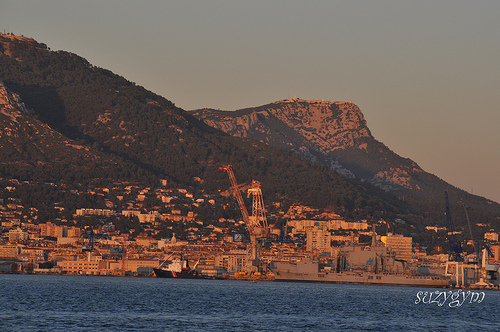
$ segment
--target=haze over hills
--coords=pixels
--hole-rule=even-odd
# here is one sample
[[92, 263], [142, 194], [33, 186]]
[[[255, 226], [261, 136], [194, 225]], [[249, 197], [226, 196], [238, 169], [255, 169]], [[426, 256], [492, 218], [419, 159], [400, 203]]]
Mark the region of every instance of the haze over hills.
[[233, 164], [240, 182], [261, 181], [266, 203], [272, 208], [274, 202], [286, 205], [300, 203], [335, 211], [351, 220], [388, 218], [405, 220], [405, 231], [421, 229], [428, 224], [443, 223], [443, 190], [448, 189], [455, 205], [460, 199], [468, 203], [478, 218], [496, 228], [499, 221], [500, 205], [458, 189], [421, 170], [416, 163], [398, 156], [372, 137], [361, 112], [353, 103], [310, 102], [295, 99], [231, 113], [203, 111], [214, 116], [210, 121], [201, 111], [194, 113], [208, 123], [238, 137], [231, 136], [204, 123], [171, 102], [107, 70], [93, 66], [84, 59], [70, 52], [54, 51], [30, 38], [0, 35], [0, 78], [4, 83], [0, 118], [5, 129], [0, 139], [2, 150], [0, 177], [15, 177], [21, 180], [62, 181], [81, 183], [104, 179], [150, 183], [166, 177], [172, 186], [187, 186], [206, 193], [216, 193], [229, 187], [225, 174], [216, 170], [222, 165]]

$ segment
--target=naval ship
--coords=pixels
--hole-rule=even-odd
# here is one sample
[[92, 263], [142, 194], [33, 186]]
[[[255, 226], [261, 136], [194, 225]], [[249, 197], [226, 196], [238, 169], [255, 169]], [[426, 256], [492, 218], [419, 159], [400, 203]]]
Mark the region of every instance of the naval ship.
[[395, 252], [384, 246], [376, 246], [364, 246], [354, 245], [341, 248], [335, 259], [331, 260], [310, 259], [306, 258], [299, 261], [274, 261], [268, 267], [274, 274], [276, 281], [291, 281], [360, 284], [411, 286], [436, 287], [446, 287], [450, 285], [449, 279], [443, 275], [431, 274], [424, 275], [409, 267], [405, 261], [397, 260]]

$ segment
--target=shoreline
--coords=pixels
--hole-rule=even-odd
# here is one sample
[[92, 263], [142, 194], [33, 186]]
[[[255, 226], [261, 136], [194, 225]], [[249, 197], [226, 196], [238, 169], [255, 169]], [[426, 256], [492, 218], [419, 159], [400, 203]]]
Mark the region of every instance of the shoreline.
[[[499, 291], [500, 287], [470, 287], [472, 286], [465, 287], [447, 286], [443, 287], [419, 285], [390, 284], [362, 283], [335, 282], [315, 281], [302, 280], [266, 279], [244, 278], [236, 278], [232, 277], [226, 278], [213, 278], [208, 277], [201, 280], [217, 280], [240, 281], [247, 281], [251, 283], [262, 282], [279, 282], [283, 283], [298, 282], [296, 283], [323, 284], [362, 285], [369, 286], [384, 286], [403, 287], [420, 288], [418, 287], [427, 288], [452, 289], [473, 290], [488, 290]], [[138, 275], [118, 275], [92, 274], [46, 273], [22, 273], [0, 272], [0, 275], [45, 275], [49, 276], [86, 277], [107, 277], [130, 278], [140, 278], [163, 279], [184, 279], [182, 278], [159, 278], [153, 275], [142, 276]]]

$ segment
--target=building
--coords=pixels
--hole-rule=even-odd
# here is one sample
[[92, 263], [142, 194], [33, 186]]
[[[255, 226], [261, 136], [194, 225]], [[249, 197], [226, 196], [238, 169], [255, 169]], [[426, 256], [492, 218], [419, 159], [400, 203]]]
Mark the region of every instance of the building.
[[80, 209], [76, 209], [76, 216], [91, 215], [109, 216], [113, 216], [116, 215], [116, 212], [112, 210], [106, 209], [89, 209], [84, 208]]
[[158, 267], [160, 263], [160, 261], [156, 259], [145, 259], [147, 258], [139, 259], [134, 259], [130, 258], [132, 259], [127, 259], [123, 261], [123, 266], [124, 270], [128, 271], [137, 272], [138, 268], [143, 268], [147, 267], [154, 268]]
[[306, 250], [310, 252], [315, 252], [315, 251], [320, 253], [327, 252], [331, 252], [331, 233], [327, 230], [314, 227], [306, 227]]
[[369, 227], [368, 223], [364, 222], [347, 222], [341, 219], [333, 219], [328, 221], [314, 220], [292, 220], [288, 222], [288, 226], [293, 227], [292, 234], [304, 234], [307, 227], [315, 227], [320, 229], [337, 230], [367, 230]]
[[499, 237], [498, 233], [490, 232], [488, 232], [484, 234], [484, 239], [487, 240], [494, 242], [498, 242]]
[[220, 268], [224, 268], [227, 272], [237, 272], [246, 271], [250, 263], [248, 259], [249, 259], [249, 254], [245, 251], [240, 251], [234, 250], [227, 254], [217, 255], [215, 259], [215, 266]]
[[140, 223], [151, 223], [153, 222], [160, 217], [159, 213], [157, 211], [153, 211], [146, 214], [139, 214], [138, 217]]
[[500, 245], [493, 245], [495, 246], [491, 246], [490, 249], [492, 251], [494, 258], [495, 263], [500, 263]]
[[22, 241], [28, 238], [28, 233], [24, 232], [21, 228], [17, 227], [18, 228], [9, 230], [9, 241], [10, 243], [14, 243], [20, 241]]
[[131, 217], [135, 216], [138, 217], [141, 213], [140, 211], [134, 210], [123, 210], [122, 213], [123, 216], [126, 217]]
[[97, 275], [101, 274], [101, 270], [106, 270], [108, 266], [107, 262], [103, 261], [90, 261], [86, 260], [72, 261], [64, 260], [66, 261], [58, 261], [57, 264], [61, 269], [62, 273], [77, 274], [93, 275]]
[[81, 233], [81, 229], [74, 226], [70, 227], [64, 226], [59, 226], [54, 224], [50, 222], [45, 223], [47, 224], [40, 224], [40, 234], [43, 238], [48, 236], [57, 238], [66, 237], [80, 237]]
[[22, 245], [16, 245], [10, 244], [12, 245], [0, 245], [0, 257], [5, 258], [16, 258], [21, 252]]
[[298, 234], [305, 234], [307, 229], [313, 227], [316, 229], [327, 230], [328, 228], [328, 222], [326, 221], [310, 220], [290, 220], [287, 225], [291, 227], [292, 227], [292, 233], [293, 235]]
[[42, 261], [46, 259], [45, 249], [44, 248], [32, 247], [22, 247], [21, 250], [21, 254], [27, 254], [27, 256], [31, 259], [35, 261]]
[[330, 239], [338, 244], [345, 243], [351, 243], [349, 244], [355, 243], [359, 243], [359, 234], [353, 234], [349, 235], [332, 235]]
[[387, 236], [381, 236], [381, 240], [386, 247], [391, 247], [396, 253], [396, 259], [401, 260], [409, 261], [412, 257], [412, 237], [404, 237], [403, 235], [399, 235], [388, 233]]
[[140, 246], [147, 247], [149, 247], [158, 242], [158, 241], [151, 237], [147, 236], [137, 236], [135, 240], [136, 244]]
[[335, 219], [336, 220], [331, 220], [328, 222], [328, 226], [330, 230], [341, 230], [339, 229], [348, 230], [367, 230], [369, 227], [368, 223], [364, 222], [346, 222], [345, 220], [341, 220]]

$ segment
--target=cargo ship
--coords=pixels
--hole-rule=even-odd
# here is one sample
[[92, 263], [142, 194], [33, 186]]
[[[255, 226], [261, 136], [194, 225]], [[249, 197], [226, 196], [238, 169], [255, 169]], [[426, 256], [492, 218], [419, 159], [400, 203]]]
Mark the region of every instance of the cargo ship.
[[342, 248], [335, 259], [323, 261], [316, 259], [303, 259], [299, 261], [274, 261], [267, 267], [273, 272], [276, 281], [295, 281], [312, 282], [380, 285], [437, 287], [446, 287], [450, 285], [449, 279], [442, 275], [424, 275], [416, 273], [416, 269], [409, 268], [405, 261], [395, 260], [395, 253], [385, 247], [376, 247], [350, 246]]
[[154, 274], [158, 278], [170, 278], [193, 279], [225, 279], [222, 277], [205, 275], [197, 272], [196, 268], [198, 261], [193, 269], [190, 268], [187, 260], [181, 259], [174, 259], [167, 264], [167, 262], [162, 263], [159, 267], [153, 269]]
[[153, 269], [155, 276], [159, 278], [202, 278], [195, 269], [190, 268], [187, 260], [181, 259], [175, 259], [166, 265], [166, 261], [158, 267]]

